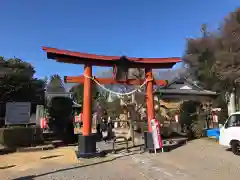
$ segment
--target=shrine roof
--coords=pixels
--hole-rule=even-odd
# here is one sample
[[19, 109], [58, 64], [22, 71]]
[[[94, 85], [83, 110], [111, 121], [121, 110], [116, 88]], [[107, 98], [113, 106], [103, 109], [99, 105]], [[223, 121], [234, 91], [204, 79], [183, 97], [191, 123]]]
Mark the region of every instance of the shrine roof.
[[[100, 65], [107, 66], [111, 65], [111, 66], [121, 58], [121, 56], [110, 56], [91, 54], [78, 52], [66, 50], [63, 50], [55, 48], [48, 47], [44, 47], [42, 48], [47, 54], [48, 59], [54, 59], [59, 62], [69, 63], [76, 64], [82, 64], [91, 62], [95, 65]], [[124, 57], [128, 60], [135, 65], [138, 64], [145, 65], [143, 64], [154, 65], [161, 65], [165, 64], [171, 67], [175, 64], [182, 61], [179, 57], [165, 58], [144, 58], [128, 57]]]

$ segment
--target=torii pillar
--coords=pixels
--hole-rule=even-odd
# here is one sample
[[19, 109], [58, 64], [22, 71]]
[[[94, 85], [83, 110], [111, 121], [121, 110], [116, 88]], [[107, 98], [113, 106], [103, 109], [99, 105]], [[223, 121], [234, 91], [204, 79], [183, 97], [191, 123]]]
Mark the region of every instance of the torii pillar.
[[78, 140], [79, 138], [78, 156], [81, 157], [88, 157], [95, 156], [96, 152], [96, 135], [91, 133], [92, 129], [92, 80], [89, 78], [87, 77], [92, 77], [92, 65], [90, 64], [85, 64], [84, 67], [84, 75], [85, 73], [84, 82], [84, 90], [83, 109], [83, 124], [82, 135], [77, 135], [79, 136]]
[[144, 132], [145, 145], [145, 149], [150, 150], [154, 150], [153, 140], [152, 137], [152, 132], [151, 121], [154, 117], [155, 119], [154, 103], [153, 86], [153, 78], [152, 69], [148, 68], [146, 68], [145, 71], [145, 77], [148, 81], [146, 85], [146, 97], [147, 113], [147, 117], [148, 131], [146, 132]]
[[153, 87], [153, 79], [152, 70], [148, 68], [148, 69], [145, 70], [146, 81], [147, 79], [148, 81], [146, 85], [146, 98], [147, 110], [148, 126], [148, 132], [152, 132], [151, 124], [151, 120], [154, 118], [155, 118], [154, 104]]
[[84, 78], [84, 91], [83, 108], [83, 126], [82, 135], [85, 136], [89, 136], [91, 135], [91, 131], [92, 115], [92, 81], [91, 79], [86, 77], [87, 76], [90, 77], [92, 77], [92, 66], [90, 65], [85, 65], [84, 68], [84, 74], [86, 75]]

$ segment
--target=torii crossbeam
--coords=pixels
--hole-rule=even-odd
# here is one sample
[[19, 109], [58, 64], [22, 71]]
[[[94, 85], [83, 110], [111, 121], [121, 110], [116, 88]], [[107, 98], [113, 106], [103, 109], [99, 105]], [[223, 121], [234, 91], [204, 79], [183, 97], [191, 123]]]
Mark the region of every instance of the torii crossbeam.
[[[153, 89], [153, 84], [164, 86], [168, 83], [164, 80], [153, 80], [152, 69], [172, 68], [176, 63], [181, 62], [180, 58], [135, 58], [131, 57], [109, 56], [90, 54], [70, 51], [57, 49], [55, 48], [43, 47], [43, 49], [47, 54], [48, 59], [54, 59], [58, 62], [76, 64], [84, 64], [84, 76], [65, 77], [65, 81], [69, 83], [83, 83], [84, 85], [83, 115], [83, 130], [82, 135], [79, 135], [79, 150], [78, 155], [81, 157], [91, 156], [96, 153], [96, 141], [95, 136], [91, 133], [92, 111], [92, 66], [117, 67], [121, 76], [121, 70], [125, 72], [130, 68], [141, 68], [145, 69], [145, 80], [147, 80], [146, 87], [146, 102], [147, 106], [148, 126], [147, 139], [145, 139], [146, 147], [152, 149], [153, 146], [151, 130], [151, 121], [155, 116], [154, 108]], [[96, 78], [96, 81], [102, 84], [117, 84], [140, 85], [144, 82], [142, 80], [127, 79], [126, 76], [122, 76], [124, 79], [114, 78]]]

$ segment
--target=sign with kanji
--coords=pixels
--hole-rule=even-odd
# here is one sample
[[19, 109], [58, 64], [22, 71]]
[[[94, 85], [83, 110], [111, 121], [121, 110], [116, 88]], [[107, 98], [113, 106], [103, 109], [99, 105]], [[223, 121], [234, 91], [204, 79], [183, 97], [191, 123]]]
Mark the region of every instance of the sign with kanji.
[[7, 103], [6, 104], [6, 110], [5, 123], [6, 125], [21, 124], [29, 124], [30, 122], [31, 102], [9, 102]]

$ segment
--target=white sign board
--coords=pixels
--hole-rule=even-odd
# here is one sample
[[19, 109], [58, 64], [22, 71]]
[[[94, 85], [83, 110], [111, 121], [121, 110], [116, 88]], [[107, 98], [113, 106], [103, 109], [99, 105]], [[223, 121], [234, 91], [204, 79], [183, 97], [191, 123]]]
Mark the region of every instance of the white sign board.
[[6, 110], [5, 123], [6, 125], [21, 124], [29, 124], [30, 122], [31, 102], [8, 102], [6, 105]]

